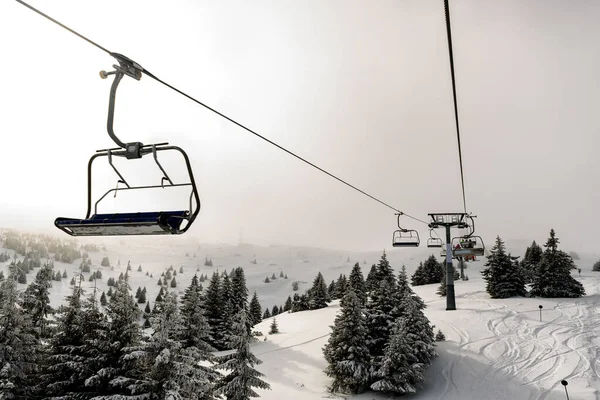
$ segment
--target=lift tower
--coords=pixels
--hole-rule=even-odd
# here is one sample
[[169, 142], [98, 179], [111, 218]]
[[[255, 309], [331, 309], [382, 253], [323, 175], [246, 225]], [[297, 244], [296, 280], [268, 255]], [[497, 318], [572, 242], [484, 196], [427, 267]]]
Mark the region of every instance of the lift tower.
[[460, 229], [464, 229], [469, 226], [467, 222], [469, 214], [463, 213], [429, 213], [433, 221], [428, 226], [433, 229], [444, 227], [446, 231], [446, 295], [447, 305], [446, 310], [456, 310], [455, 294], [454, 287], [454, 273], [452, 261], [453, 257], [452, 240], [450, 230], [453, 227]]

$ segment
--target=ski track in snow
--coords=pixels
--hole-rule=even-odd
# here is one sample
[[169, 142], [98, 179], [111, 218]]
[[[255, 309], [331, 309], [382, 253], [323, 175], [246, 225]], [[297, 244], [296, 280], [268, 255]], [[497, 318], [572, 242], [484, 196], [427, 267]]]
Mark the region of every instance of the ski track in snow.
[[[565, 392], [560, 382], [564, 378], [573, 387], [585, 388], [587, 397], [579, 396], [570, 398], [600, 398], [600, 354], [598, 333], [600, 333], [600, 296], [594, 295], [576, 299], [538, 299], [545, 303], [552, 302], [556, 305], [550, 310], [544, 311], [543, 322], [536, 319], [532, 311], [529, 316], [502, 303], [502, 299], [492, 301], [476, 297], [485, 296], [485, 291], [464, 293], [458, 297], [476, 301], [485, 307], [480, 310], [468, 310], [469, 317], [483, 317], [488, 336], [472, 339], [468, 331], [454, 323], [446, 321], [447, 325], [456, 333], [458, 350], [463, 356], [483, 359], [487, 367], [480, 370], [470, 368], [468, 372], [476, 375], [478, 380], [487, 381], [512, 380], [524, 389], [534, 389], [530, 398], [542, 400], [558, 398]], [[457, 363], [453, 358], [440, 372], [445, 384], [439, 398], [460, 398], [452, 371]], [[549, 311], [556, 313], [555, 317], [549, 317]]]

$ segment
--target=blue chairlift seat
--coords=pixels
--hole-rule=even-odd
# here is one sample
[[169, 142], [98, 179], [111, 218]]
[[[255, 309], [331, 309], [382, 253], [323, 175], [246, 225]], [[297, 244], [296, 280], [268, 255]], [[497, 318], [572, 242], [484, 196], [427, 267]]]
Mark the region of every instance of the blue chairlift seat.
[[60, 217], [55, 220], [55, 226], [72, 236], [105, 236], [128, 235], [149, 235], [172, 234], [180, 234], [186, 231], [181, 229], [181, 225], [184, 220], [189, 220], [190, 214], [189, 210], [179, 211], [145, 212], [131, 213], [103, 214], [94, 214], [88, 219], [82, 219], [64, 218]]

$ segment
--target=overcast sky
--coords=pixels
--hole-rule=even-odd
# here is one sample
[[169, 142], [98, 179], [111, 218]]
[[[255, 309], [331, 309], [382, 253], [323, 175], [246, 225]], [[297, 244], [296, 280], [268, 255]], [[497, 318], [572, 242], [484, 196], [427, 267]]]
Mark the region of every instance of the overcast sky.
[[[100, 2], [33, 0], [29, 3], [109, 49], [132, 58], [154, 74], [395, 207], [426, 220], [428, 212], [463, 211], [442, 0], [322, 0], [190, 1], [107, 0]], [[491, 248], [495, 236], [544, 242], [553, 227], [566, 249], [597, 252], [600, 165], [600, 24], [600, 1], [450, 0], [467, 203], [468, 211], [478, 215], [477, 231]], [[352, 250], [389, 249], [396, 222], [393, 212], [304, 164], [146, 77], [138, 82], [125, 77], [118, 91], [115, 130], [123, 141], [168, 142], [185, 148], [192, 161], [203, 207], [189, 234], [204, 242], [238, 242], [241, 232], [244, 243], [308, 245]], [[11, 0], [0, 4], [0, 33], [2, 48], [0, 106], [2, 116], [0, 226], [52, 229], [55, 216], [84, 217], [86, 209], [86, 163], [95, 150], [113, 146], [105, 130], [110, 80], [99, 79], [98, 72], [116, 63], [110, 56]], [[136, 198], [118, 195], [99, 210], [137, 211], [186, 207], [188, 195], [168, 196], [169, 206], [160, 201], [160, 190]], [[154, 184], [161, 178], [150, 160], [129, 162], [127, 178], [138, 183], [147, 178]], [[116, 178], [99, 161], [95, 194], [115, 186]], [[426, 226], [407, 220], [405, 225], [419, 230], [423, 239], [429, 235]], [[166, 167], [177, 170], [176, 159], [165, 159]]]

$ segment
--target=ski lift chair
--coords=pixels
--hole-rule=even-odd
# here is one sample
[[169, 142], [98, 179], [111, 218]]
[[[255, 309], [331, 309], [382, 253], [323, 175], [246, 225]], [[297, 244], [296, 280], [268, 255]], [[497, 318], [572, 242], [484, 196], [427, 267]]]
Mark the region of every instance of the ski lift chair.
[[[468, 236], [464, 237], [457, 237], [452, 239], [453, 255], [456, 257], [483, 256], [485, 252], [485, 248], [483, 240], [480, 236]], [[461, 239], [467, 241], [465, 240], [470, 240], [473, 242], [463, 242], [463, 244], [459, 243]]]
[[398, 216], [398, 230], [394, 231], [393, 235], [393, 239], [392, 243], [393, 247], [418, 247], [420, 243], [418, 232], [414, 230], [405, 229], [400, 226], [400, 217], [401, 213], [397, 214]]
[[[60, 217], [55, 220], [55, 226], [71, 236], [98, 236], [183, 234], [190, 228], [200, 210], [201, 205], [190, 162], [186, 152], [181, 148], [164, 143], [145, 145], [139, 142], [124, 143], [116, 137], [113, 128], [115, 97], [118, 84], [125, 74], [137, 80], [141, 78], [143, 68], [128, 58], [116, 53], [110, 53], [119, 61], [119, 65], [114, 65], [115, 71], [109, 72], [101, 71], [100, 76], [104, 79], [109, 75], [116, 74], [111, 87], [107, 128], [109, 135], [119, 147], [110, 149], [98, 150], [90, 159], [88, 165], [88, 196], [87, 212], [84, 219], [66, 218]], [[109, 193], [121, 191], [150, 189], [161, 188], [166, 189], [186, 186], [191, 188], [188, 206], [184, 209], [146, 212], [111, 213], [107, 214], [98, 213], [98, 205]], [[163, 175], [160, 185], [140, 186], [133, 186], [128, 183], [112, 162], [112, 157], [123, 157], [128, 160], [141, 158], [149, 153], [153, 155], [154, 160]], [[92, 202], [92, 165], [94, 160], [99, 157], [107, 157], [110, 165], [119, 178], [116, 188], [109, 190], [96, 201], [91, 216]], [[188, 174], [188, 181], [181, 183], [174, 183], [158, 160], [158, 152], [177, 151], [182, 155], [186, 165]], [[123, 183], [126, 187], [118, 187], [119, 183]]]
[[433, 238], [432, 234], [433, 230], [430, 230], [430, 238], [428, 238], [427, 243], [427, 247], [430, 248], [441, 248], [442, 246], [442, 242], [441, 238]]

